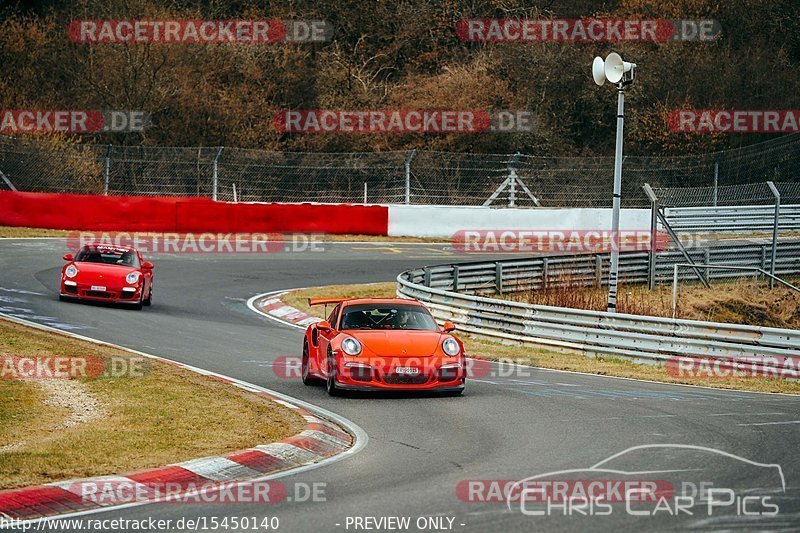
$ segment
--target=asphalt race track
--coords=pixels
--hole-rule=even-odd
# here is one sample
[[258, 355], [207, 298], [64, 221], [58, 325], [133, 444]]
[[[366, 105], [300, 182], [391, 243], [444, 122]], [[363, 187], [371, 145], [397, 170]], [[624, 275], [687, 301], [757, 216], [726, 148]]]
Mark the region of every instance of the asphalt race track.
[[[416, 531], [419, 517], [441, 517], [441, 524], [421, 529], [458, 531], [601, 530], [751, 529], [796, 530], [800, 527], [800, 398], [675, 386], [534, 369], [510, 369], [468, 383], [463, 397], [361, 397], [329, 398], [322, 387], [310, 388], [276, 373], [271, 363], [281, 355], [300, 355], [303, 332], [254, 314], [245, 304], [253, 295], [274, 290], [332, 284], [393, 280], [402, 269], [459, 259], [437, 245], [324, 244], [325, 251], [258, 255], [156, 255], [154, 306], [138, 311], [57, 301], [57, 279], [65, 248], [63, 240], [0, 240], [0, 311], [158, 355], [258, 384], [310, 402], [344, 416], [362, 427], [370, 437], [367, 447], [350, 459], [282, 479], [292, 494], [292, 484], [324, 483], [326, 501], [235, 506], [154, 504], [91, 515], [106, 518], [172, 518], [211, 516], [278, 516], [281, 531], [355, 531], [354, 517], [410, 517], [410, 531]], [[585, 469], [633, 446], [649, 444], [693, 445], [728, 452], [729, 456], [688, 448], [649, 448], [634, 450], [613, 461], [618, 480], [627, 472], [647, 472], [651, 479], [679, 479], [736, 488], [736, 498], [767, 494], [780, 509], [776, 517], [742, 516], [735, 503], [717, 508], [710, 517], [703, 505], [678, 517], [666, 512], [650, 516], [633, 516], [620, 504], [608, 516], [553, 511], [547, 516], [532, 516], [503, 503], [462, 501], [457, 490], [467, 480], [513, 480], [564, 470]], [[780, 465], [786, 490], [774, 470], [753, 463]], [[575, 472], [572, 479], [586, 479], [586, 473]]]

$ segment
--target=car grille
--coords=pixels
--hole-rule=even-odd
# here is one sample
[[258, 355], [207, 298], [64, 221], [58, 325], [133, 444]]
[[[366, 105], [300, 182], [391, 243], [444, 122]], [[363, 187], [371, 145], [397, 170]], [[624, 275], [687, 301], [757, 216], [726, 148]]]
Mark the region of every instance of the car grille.
[[88, 297], [99, 298], [113, 298], [114, 294], [106, 291], [97, 291], [87, 290], [89, 291], [84, 291], [84, 295]]
[[409, 374], [388, 373], [384, 375], [384, 381], [389, 384], [405, 384], [409, 385], [414, 384], [423, 384], [427, 382], [429, 378], [428, 374], [422, 373], [414, 375]]

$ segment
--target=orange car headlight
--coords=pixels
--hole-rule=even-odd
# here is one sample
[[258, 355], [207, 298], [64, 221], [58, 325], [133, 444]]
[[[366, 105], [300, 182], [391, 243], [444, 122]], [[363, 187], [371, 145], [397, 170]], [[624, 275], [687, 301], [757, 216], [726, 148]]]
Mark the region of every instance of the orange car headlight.
[[347, 337], [342, 341], [341, 345], [342, 349], [346, 354], [351, 356], [355, 356], [359, 355], [362, 351], [362, 346], [360, 342], [355, 339], [351, 337]]
[[457, 341], [451, 337], [447, 337], [442, 343], [442, 348], [445, 353], [449, 356], [457, 356], [460, 352], [460, 347]]

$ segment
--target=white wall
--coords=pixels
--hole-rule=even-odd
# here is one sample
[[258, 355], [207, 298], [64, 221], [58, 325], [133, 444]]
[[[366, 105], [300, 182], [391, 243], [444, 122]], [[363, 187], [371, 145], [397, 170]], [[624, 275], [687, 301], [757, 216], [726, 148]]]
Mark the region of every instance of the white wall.
[[[611, 208], [509, 208], [389, 205], [389, 213], [388, 236], [406, 236], [448, 238], [459, 231], [472, 230], [611, 230]], [[622, 209], [620, 223], [620, 230], [650, 230], [650, 209]]]

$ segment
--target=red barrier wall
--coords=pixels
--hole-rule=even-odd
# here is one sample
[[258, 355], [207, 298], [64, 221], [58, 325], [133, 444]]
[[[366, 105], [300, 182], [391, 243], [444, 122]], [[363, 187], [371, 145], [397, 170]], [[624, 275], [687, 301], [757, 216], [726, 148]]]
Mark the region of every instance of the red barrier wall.
[[283, 204], [214, 202], [208, 198], [103, 196], [0, 191], [0, 225], [75, 230], [186, 232], [313, 232], [318, 233], [388, 235], [388, 208], [384, 206], [371, 206], [340, 204]]

